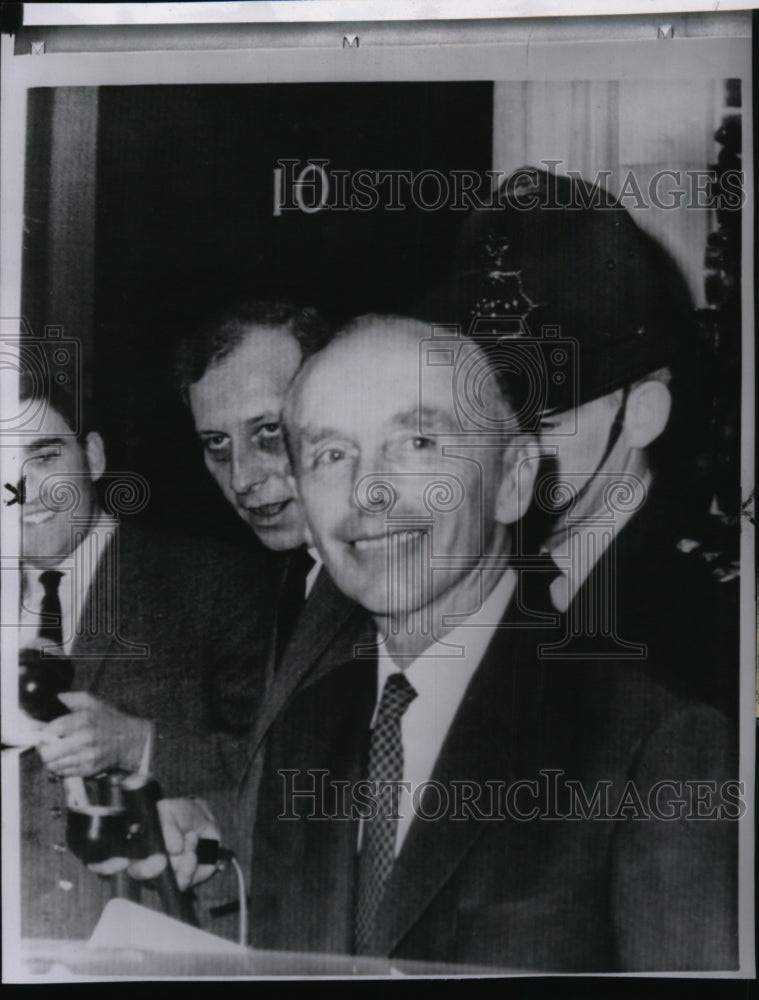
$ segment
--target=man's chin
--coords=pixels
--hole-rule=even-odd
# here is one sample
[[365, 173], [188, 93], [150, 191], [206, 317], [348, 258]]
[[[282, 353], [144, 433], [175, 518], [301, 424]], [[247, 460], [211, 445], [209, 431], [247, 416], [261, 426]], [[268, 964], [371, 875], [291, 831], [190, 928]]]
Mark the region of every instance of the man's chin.
[[68, 553], [63, 553], [58, 555], [40, 554], [31, 554], [25, 552], [21, 554], [20, 559], [23, 564], [30, 567], [42, 570], [43, 569], [57, 567], [66, 557]]
[[44, 539], [34, 539], [29, 537], [29, 533], [25, 533], [22, 537], [22, 541], [20, 558], [22, 562], [31, 566], [43, 568], [57, 565], [70, 553], [68, 548], [64, 546], [53, 547], [44, 544]]
[[374, 581], [364, 586], [357, 585], [353, 582], [346, 582], [342, 586], [336, 575], [333, 575], [338, 588], [376, 618], [398, 618], [403, 619], [420, 608], [423, 602], [423, 594], [407, 595], [389, 593], [385, 586], [378, 587]]

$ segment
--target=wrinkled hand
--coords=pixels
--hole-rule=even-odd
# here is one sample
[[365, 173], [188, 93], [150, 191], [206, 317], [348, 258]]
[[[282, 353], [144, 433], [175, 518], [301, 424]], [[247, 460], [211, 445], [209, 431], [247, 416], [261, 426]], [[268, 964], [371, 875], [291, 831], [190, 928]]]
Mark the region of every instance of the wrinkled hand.
[[38, 749], [42, 760], [52, 772], [65, 777], [90, 776], [104, 770], [117, 768], [131, 772], [138, 771], [151, 727], [150, 722], [126, 714], [85, 692], [66, 692], [59, 695], [60, 699], [71, 711], [49, 723], [41, 734]]
[[[206, 802], [202, 798], [190, 799], [166, 799], [158, 801], [157, 806], [166, 848], [173, 867], [179, 889], [183, 891], [210, 878], [216, 871], [216, 865], [198, 865], [196, 851], [198, 840], [205, 838], [221, 841], [219, 828]], [[157, 877], [166, 866], [166, 855], [155, 854], [145, 859], [129, 862], [123, 858], [112, 858], [102, 863], [90, 865], [90, 869], [102, 875], [111, 875], [128, 866], [128, 875], [137, 880], [147, 880]]]

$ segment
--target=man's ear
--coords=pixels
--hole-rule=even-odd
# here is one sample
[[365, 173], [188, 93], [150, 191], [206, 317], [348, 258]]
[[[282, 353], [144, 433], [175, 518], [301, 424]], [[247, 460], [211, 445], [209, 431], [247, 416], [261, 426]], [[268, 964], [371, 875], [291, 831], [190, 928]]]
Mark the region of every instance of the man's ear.
[[624, 426], [625, 434], [630, 445], [637, 448], [645, 448], [660, 436], [667, 425], [671, 409], [671, 394], [667, 385], [660, 381], [652, 379], [640, 383], [632, 388], [629, 394], [626, 407]]
[[101, 478], [105, 471], [106, 463], [105, 447], [102, 437], [98, 432], [93, 431], [88, 433], [85, 443], [85, 452], [88, 466], [93, 482]]
[[532, 501], [535, 479], [541, 456], [541, 450], [537, 439], [531, 435], [521, 438], [517, 446], [512, 445], [505, 450], [503, 456], [503, 470], [501, 484], [496, 498], [495, 517], [500, 523], [509, 524], [518, 521], [527, 511]]

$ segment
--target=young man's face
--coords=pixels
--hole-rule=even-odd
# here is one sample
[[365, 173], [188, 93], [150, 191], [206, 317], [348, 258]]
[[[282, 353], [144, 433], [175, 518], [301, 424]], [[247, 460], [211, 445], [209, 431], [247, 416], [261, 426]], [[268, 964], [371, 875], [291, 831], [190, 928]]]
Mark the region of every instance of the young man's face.
[[[429, 327], [409, 320], [382, 321], [337, 341], [316, 357], [296, 388], [289, 415], [291, 419], [298, 486], [313, 537], [337, 586], [377, 616], [406, 614], [431, 604], [438, 597], [453, 590], [490, 554], [503, 551], [508, 543], [507, 528], [496, 519], [495, 508], [504, 468], [503, 448], [468, 449], [462, 440], [451, 391], [451, 368], [426, 371], [423, 401], [420, 397], [420, 341], [429, 336]], [[420, 429], [420, 405], [424, 405], [424, 434]]]
[[[22, 472], [24, 479], [25, 501], [21, 509], [21, 531], [22, 559], [33, 565], [54, 565], [69, 554], [75, 546], [73, 529], [88, 524], [99, 511], [94, 484], [103, 472], [104, 458], [102, 443], [99, 434], [91, 433], [83, 444], [78, 440], [62, 416], [48, 407], [38, 433], [34, 438], [21, 442]], [[75, 495], [76, 503], [68, 503]]]
[[298, 547], [305, 541], [304, 519], [288, 473], [289, 463], [281, 423], [281, 410], [287, 388], [300, 363], [301, 349], [294, 337], [282, 328], [254, 327], [239, 346], [220, 362], [209, 368], [200, 379], [189, 387], [189, 400], [197, 433], [203, 446], [205, 464], [230, 504], [266, 547], [275, 550], [286, 550]]

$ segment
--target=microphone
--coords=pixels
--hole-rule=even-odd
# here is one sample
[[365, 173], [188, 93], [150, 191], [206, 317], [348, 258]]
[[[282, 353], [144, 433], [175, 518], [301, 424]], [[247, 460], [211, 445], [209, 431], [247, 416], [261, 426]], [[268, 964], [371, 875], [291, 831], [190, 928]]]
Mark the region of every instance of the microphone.
[[70, 689], [74, 675], [74, 666], [70, 659], [54, 654], [44, 656], [39, 648], [22, 648], [19, 652], [19, 706], [29, 717], [42, 722], [49, 722], [70, 711], [60, 700], [57, 695]]
[[[166, 867], [152, 882], [157, 890], [166, 914], [197, 926], [191, 894], [180, 893], [166, 850], [156, 804], [162, 796], [158, 782], [146, 775], [109, 772], [94, 777], [95, 801], [90, 800], [83, 778], [65, 778], [66, 800], [66, 842], [73, 855], [85, 864], [99, 863], [113, 857], [126, 857], [133, 860], [146, 858], [154, 853], [166, 856]], [[70, 659], [53, 654], [43, 657], [41, 649], [30, 647], [19, 650], [19, 707], [34, 720], [47, 723], [71, 711], [60, 700], [58, 695], [70, 689], [74, 675], [74, 666]], [[205, 841], [203, 849], [221, 859], [226, 852], [215, 842]]]

